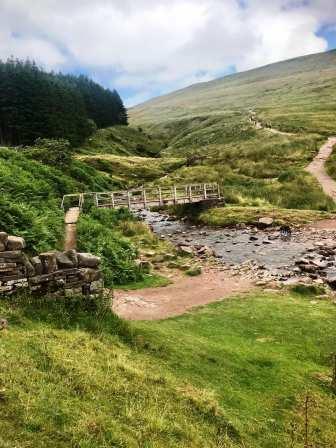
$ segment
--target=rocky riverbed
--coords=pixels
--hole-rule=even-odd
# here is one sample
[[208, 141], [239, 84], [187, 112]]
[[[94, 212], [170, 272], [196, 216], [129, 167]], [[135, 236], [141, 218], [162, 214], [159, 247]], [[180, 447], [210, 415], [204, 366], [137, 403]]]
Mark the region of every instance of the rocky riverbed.
[[332, 287], [336, 288], [336, 230], [310, 227], [292, 229], [290, 238], [284, 238], [279, 228], [271, 226], [271, 220], [254, 227], [249, 227], [242, 225], [232, 228], [221, 228], [217, 229], [192, 225], [185, 221], [178, 220], [166, 215], [145, 210], [139, 213], [139, 217], [147, 222], [158, 236], [171, 242], [183, 251], [192, 253], [201, 258], [213, 257], [220, 269], [227, 270], [257, 281], [261, 284], [273, 281], [288, 283], [302, 282], [307, 283], [327, 283]]

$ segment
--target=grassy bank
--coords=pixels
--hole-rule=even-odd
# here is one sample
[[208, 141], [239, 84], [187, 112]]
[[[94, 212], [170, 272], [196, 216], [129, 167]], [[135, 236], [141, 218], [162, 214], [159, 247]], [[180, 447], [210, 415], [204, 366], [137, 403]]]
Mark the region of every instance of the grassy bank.
[[15, 446], [40, 448], [83, 447], [88, 448], [145, 446], [149, 448], [171, 447], [282, 448], [303, 446], [303, 402], [307, 391], [316, 403], [310, 411], [310, 441], [317, 446], [335, 446], [336, 402], [329, 385], [331, 367], [330, 356], [335, 346], [334, 328], [335, 306], [312, 297], [296, 294], [257, 294], [209, 306], [181, 317], [158, 322], [126, 324], [108, 311], [102, 305], [77, 299], [48, 300], [44, 298], [12, 298], [0, 301], [0, 315], [9, 319], [9, 329], [0, 332], [0, 446], [6, 448]]

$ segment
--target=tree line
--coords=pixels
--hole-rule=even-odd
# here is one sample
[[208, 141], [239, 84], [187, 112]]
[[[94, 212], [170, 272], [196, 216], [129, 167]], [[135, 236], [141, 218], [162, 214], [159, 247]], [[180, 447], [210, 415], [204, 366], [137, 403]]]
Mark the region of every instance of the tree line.
[[0, 145], [31, 145], [38, 138], [58, 138], [66, 139], [74, 146], [80, 145], [95, 129], [119, 124], [128, 125], [127, 111], [117, 91], [106, 89], [85, 76], [66, 75], [46, 72], [31, 61], [22, 61], [15, 59], [10, 59], [5, 62], [0, 61]]

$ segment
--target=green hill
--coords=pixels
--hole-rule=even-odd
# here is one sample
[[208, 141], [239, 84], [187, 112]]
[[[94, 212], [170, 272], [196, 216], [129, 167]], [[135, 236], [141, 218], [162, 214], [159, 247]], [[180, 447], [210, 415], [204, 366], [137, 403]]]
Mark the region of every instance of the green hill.
[[[188, 157], [186, 166], [175, 171], [165, 182], [188, 182], [217, 181], [222, 185], [224, 196], [230, 204], [325, 210], [334, 210], [334, 204], [326, 197], [316, 182], [304, 169], [327, 136], [335, 133], [336, 106], [334, 100], [336, 93], [336, 50], [329, 52], [303, 57], [232, 75], [213, 81], [196, 85], [147, 102], [130, 110], [130, 122], [160, 136], [165, 143], [163, 155]], [[252, 118], [261, 124], [257, 129]]]
[[336, 49], [328, 52], [306, 56], [227, 76], [223, 78], [205, 83], [197, 84], [182, 90], [149, 101], [130, 110], [131, 123], [153, 125], [163, 125], [173, 120], [185, 119], [192, 116], [220, 115], [224, 113], [247, 111], [252, 108], [265, 120], [271, 120], [273, 125], [297, 131], [304, 130], [311, 132], [326, 133], [333, 132], [336, 107], [334, 100], [336, 93]]

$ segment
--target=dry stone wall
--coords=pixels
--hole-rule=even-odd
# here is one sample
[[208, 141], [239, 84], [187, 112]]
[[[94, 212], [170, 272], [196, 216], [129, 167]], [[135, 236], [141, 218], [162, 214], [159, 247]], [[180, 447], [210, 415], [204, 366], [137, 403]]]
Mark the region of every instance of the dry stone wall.
[[9, 235], [5, 232], [0, 232], [0, 295], [11, 294], [19, 290], [26, 289], [30, 291], [43, 293], [48, 292], [63, 292], [68, 295], [81, 293], [86, 295], [99, 293], [103, 286], [101, 274], [99, 268], [100, 262], [100, 258], [90, 254], [76, 252], [75, 250], [71, 250], [64, 252], [45, 252], [33, 257], [29, 257], [24, 253], [25, 243], [24, 238]]

